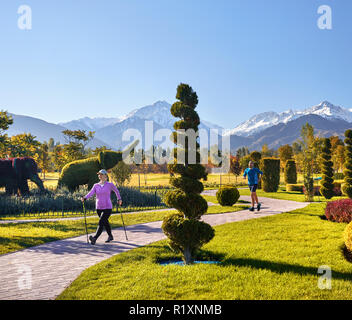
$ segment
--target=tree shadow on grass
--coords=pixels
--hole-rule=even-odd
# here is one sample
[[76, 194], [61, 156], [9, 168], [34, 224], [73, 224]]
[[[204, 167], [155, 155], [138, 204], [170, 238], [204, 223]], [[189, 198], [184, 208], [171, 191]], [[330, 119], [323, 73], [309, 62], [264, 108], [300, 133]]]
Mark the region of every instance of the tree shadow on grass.
[[[242, 267], [250, 267], [256, 269], [265, 269], [279, 274], [288, 273], [294, 273], [300, 275], [304, 275], [319, 276], [318, 271], [318, 267], [313, 267], [298, 265], [291, 264], [280, 262], [267, 261], [263, 260], [247, 258], [227, 258], [219, 265], [223, 266], [227, 266], [232, 265]], [[348, 273], [340, 272], [332, 270], [332, 277], [335, 279], [347, 280], [352, 281], [352, 272]]]

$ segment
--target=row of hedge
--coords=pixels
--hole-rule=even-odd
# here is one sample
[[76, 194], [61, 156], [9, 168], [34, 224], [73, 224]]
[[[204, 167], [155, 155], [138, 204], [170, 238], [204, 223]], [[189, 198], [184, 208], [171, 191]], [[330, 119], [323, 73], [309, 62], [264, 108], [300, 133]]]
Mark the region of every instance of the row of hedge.
[[[5, 194], [0, 194], [0, 216], [5, 216], [29, 214], [35, 214], [51, 212], [76, 212], [82, 210], [82, 205], [81, 198], [88, 193], [87, 188], [81, 186], [78, 190], [72, 193], [66, 188], [59, 188], [55, 190], [48, 191], [43, 194], [36, 191], [32, 192], [31, 196], [23, 197], [9, 196]], [[141, 192], [137, 189], [126, 187], [118, 187], [122, 199], [123, 199], [123, 207], [156, 207], [163, 206], [162, 199], [162, 190]], [[87, 210], [95, 210], [95, 201], [93, 196], [91, 199], [87, 200], [85, 205]], [[115, 195], [112, 195], [112, 202], [115, 207], [117, 204], [117, 200]]]
[[[298, 192], [305, 193], [305, 189], [304, 184], [287, 184], [286, 187], [286, 191], [289, 192]], [[342, 184], [338, 182], [334, 182], [333, 185], [334, 186], [333, 190], [334, 196], [342, 196], [343, 192], [342, 191]], [[321, 185], [314, 185], [314, 195], [320, 196], [321, 195], [320, 190]]]

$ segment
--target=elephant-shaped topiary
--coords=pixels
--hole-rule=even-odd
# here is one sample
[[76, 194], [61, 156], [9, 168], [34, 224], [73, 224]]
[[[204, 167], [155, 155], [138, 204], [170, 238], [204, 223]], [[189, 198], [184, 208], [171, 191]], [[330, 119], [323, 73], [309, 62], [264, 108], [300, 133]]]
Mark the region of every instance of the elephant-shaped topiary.
[[41, 191], [45, 190], [42, 182], [38, 175], [38, 168], [36, 163], [33, 158], [27, 157], [20, 158], [0, 159], [0, 187], [5, 187], [6, 193], [10, 195], [20, 194], [21, 195], [25, 195], [29, 194], [28, 179], [35, 183]]
[[91, 189], [95, 183], [99, 181], [97, 174], [98, 171], [102, 169], [108, 170], [114, 168], [118, 162], [123, 160], [123, 154], [129, 154], [132, 149], [139, 143], [136, 141], [123, 152], [119, 151], [120, 152], [110, 151], [110, 150], [99, 152], [98, 156], [88, 158], [88, 159], [77, 160], [69, 163], [64, 166], [61, 172], [58, 183], [58, 188], [65, 186], [72, 192], [78, 189], [79, 186], [87, 184], [89, 189]]

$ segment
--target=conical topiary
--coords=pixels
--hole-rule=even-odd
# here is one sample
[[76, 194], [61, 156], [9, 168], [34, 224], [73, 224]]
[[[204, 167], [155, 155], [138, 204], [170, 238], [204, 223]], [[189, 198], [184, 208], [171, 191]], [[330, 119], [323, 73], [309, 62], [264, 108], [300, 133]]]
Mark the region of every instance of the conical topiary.
[[322, 163], [322, 176], [320, 192], [326, 199], [331, 199], [334, 195], [334, 188], [333, 181], [334, 183], [333, 174], [334, 176], [333, 167], [333, 163], [331, 160], [331, 144], [330, 139], [326, 138], [325, 138], [323, 142], [322, 155], [321, 153]]
[[346, 145], [344, 169], [343, 174], [344, 172], [344, 178], [343, 193], [349, 197], [351, 200], [352, 198], [352, 130], [347, 130], [345, 133], [345, 138], [346, 136], [345, 143]]
[[[180, 84], [177, 89], [177, 93], [176, 97], [179, 101], [174, 103], [171, 108], [171, 112], [173, 116], [182, 119], [174, 123], [174, 131], [172, 136], [172, 140], [178, 147], [174, 149], [174, 162], [168, 165], [168, 171], [174, 175], [170, 180], [170, 184], [177, 189], [171, 190], [166, 194], [164, 199], [166, 204], [171, 207], [175, 208], [180, 212], [170, 214], [165, 217], [163, 223], [162, 228], [165, 234], [169, 239], [170, 246], [176, 251], [182, 253], [185, 264], [193, 264], [195, 252], [203, 245], [211, 240], [214, 236], [214, 230], [209, 224], [199, 221], [202, 215], [206, 213], [208, 207], [207, 202], [200, 194], [204, 189], [203, 184], [198, 180], [207, 178], [207, 174], [205, 168], [200, 163], [199, 144], [197, 140], [200, 121], [199, 117], [195, 109], [198, 103], [198, 96], [188, 84]], [[192, 136], [185, 134], [184, 130], [193, 129], [196, 134]]]

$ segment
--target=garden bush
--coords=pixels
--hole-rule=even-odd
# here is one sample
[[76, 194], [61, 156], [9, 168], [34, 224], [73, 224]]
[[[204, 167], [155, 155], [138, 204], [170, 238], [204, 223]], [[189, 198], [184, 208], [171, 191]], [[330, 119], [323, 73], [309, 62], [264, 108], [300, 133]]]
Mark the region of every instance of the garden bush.
[[325, 210], [325, 215], [327, 219], [331, 221], [338, 222], [350, 223], [352, 220], [352, 200], [350, 199], [342, 199], [340, 200], [332, 201], [328, 202], [328, 203]]
[[285, 183], [290, 185], [295, 184], [297, 184], [297, 175], [296, 164], [294, 160], [287, 160], [286, 162], [284, 176]]
[[293, 191], [298, 192], [302, 192], [303, 194], [304, 185], [302, 184], [286, 184], [286, 191], [288, 192]]
[[233, 186], [223, 186], [217, 191], [216, 196], [218, 201], [221, 206], [231, 206], [233, 205], [239, 200], [240, 194], [237, 188]]
[[349, 252], [352, 252], [352, 222], [350, 222], [346, 227], [344, 233], [344, 239], [345, 245]]
[[262, 187], [265, 192], [277, 192], [278, 188], [279, 188], [280, 178], [280, 160], [275, 158], [265, 158], [263, 159], [262, 160], [262, 169], [263, 173], [262, 182]]

